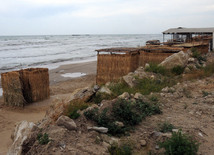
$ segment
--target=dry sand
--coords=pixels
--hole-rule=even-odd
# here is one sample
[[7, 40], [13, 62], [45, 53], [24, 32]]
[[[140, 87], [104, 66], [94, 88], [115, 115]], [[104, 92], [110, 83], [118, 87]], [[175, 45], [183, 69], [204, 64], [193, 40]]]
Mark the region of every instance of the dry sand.
[[[15, 124], [23, 120], [31, 121], [32, 122], [36, 122], [42, 119], [45, 115], [45, 113], [48, 108], [51, 104], [54, 99], [57, 98], [64, 98], [70, 94], [76, 89], [86, 87], [95, 84], [96, 76], [96, 61], [91, 62], [81, 63], [76, 64], [64, 65], [57, 68], [49, 71], [50, 81], [51, 96], [50, 99], [28, 105], [23, 108], [15, 108], [7, 107], [3, 106], [3, 97], [0, 98], [0, 151], [0, 155], [5, 155], [9, 147], [12, 143], [12, 141], [10, 137], [13, 131]], [[86, 73], [86, 75], [81, 77], [75, 78], [67, 77], [63, 77], [62, 74], [71, 73]]]

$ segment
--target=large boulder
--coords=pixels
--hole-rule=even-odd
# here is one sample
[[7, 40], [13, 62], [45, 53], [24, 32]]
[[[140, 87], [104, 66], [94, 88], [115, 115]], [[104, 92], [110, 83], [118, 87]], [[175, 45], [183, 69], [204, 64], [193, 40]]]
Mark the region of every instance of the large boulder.
[[64, 126], [66, 129], [71, 130], [76, 130], [77, 126], [75, 122], [73, 120], [66, 116], [62, 115], [63, 116], [60, 116], [56, 122], [57, 125], [60, 126]]
[[189, 57], [188, 53], [185, 53], [182, 51], [179, 52], [174, 54], [168, 57], [163, 61], [159, 64], [159, 65], [164, 67], [168, 69], [172, 69], [174, 67], [178, 66], [185, 67], [187, 65]]
[[136, 80], [134, 76], [134, 73], [129, 73], [128, 75], [124, 76], [123, 75], [123, 79], [129, 86], [129, 87], [133, 88], [135, 85], [135, 80]]
[[28, 137], [31, 133], [31, 131], [33, 131], [37, 128], [35, 124], [31, 122], [23, 121], [21, 122], [20, 123], [16, 125], [14, 132], [11, 137], [12, 137], [13, 141], [13, 142], [7, 154], [8, 155], [21, 155], [22, 153], [22, 147], [23, 143]]

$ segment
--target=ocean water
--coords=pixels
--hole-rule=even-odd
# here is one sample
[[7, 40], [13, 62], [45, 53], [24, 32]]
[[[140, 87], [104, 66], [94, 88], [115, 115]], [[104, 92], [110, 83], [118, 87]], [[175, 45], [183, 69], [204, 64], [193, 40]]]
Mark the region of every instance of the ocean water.
[[143, 46], [147, 40], [158, 39], [162, 41], [162, 34], [140, 34], [138, 35], [72, 35], [34, 36], [0, 36], [0, 73], [20, 69], [31, 67], [42, 67], [55, 68], [62, 64], [74, 63], [83, 61], [87, 61], [96, 60], [96, 54], [95, 50], [97, 49], [115, 47], [132, 47]]

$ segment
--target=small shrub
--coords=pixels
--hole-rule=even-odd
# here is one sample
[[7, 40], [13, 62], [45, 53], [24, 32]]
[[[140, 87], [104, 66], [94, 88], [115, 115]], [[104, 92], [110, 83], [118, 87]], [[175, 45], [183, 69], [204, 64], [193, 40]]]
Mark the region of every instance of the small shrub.
[[[111, 109], [106, 108], [101, 111], [99, 111], [97, 107], [91, 110], [85, 111], [84, 114], [86, 118], [91, 120], [97, 123], [98, 126], [108, 127], [108, 132], [109, 134], [118, 136], [126, 134], [126, 132], [133, 128], [133, 126], [139, 124], [142, 120], [144, 118], [151, 115], [156, 114], [160, 114], [161, 112], [160, 108], [159, 108], [158, 104], [152, 104], [144, 102], [141, 100], [139, 100], [135, 102], [133, 102], [129, 100], [120, 99], [114, 103]], [[123, 123], [124, 125], [123, 127], [119, 126], [114, 123], [114, 122], [119, 121]]]
[[97, 104], [101, 103], [103, 99], [104, 100], [109, 100], [114, 98], [114, 96], [106, 93], [101, 93], [100, 92], [96, 93], [96, 95], [92, 98], [91, 102], [93, 102]]
[[153, 94], [150, 98], [150, 101], [157, 102], [158, 101], [158, 97], [154, 95]]
[[162, 80], [154, 80], [146, 78], [142, 79], [139, 79], [138, 82], [137, 86], [134, 88], [138, 91], [136, 92], [139, 92], [144, 95], [148, 95], [152, 92], [159, 92], [164, 88], [167, 86], [171, 86], [175, 84], [176, 83], [172, 80], [165, 78]]
[[164, 133], [168, 132], [172, 132], [172, 129], [175, 129], [174, 125], [172, 125], [172, 124], [168, 122], [163, 122], [165, 123], [159, 124], [159, 131]]
[[37, 136], [37, 140], [39, 141], [39, 144], [43, 145], [47, 144], [50, 140], [49, 141], [49, 137], [47, 133], [41, 134], [43, 133], [39, 133]]
[[77, 99], [76, 100], [72, 100], [69, 105], [64, 109], [66, 109], [65, 111], [65, 115], [71, 118], [72, 119], [76, 119], [81, 115], [77, 112], [80, 110], [83, 110], [87, 108], [88, 106], [89, 105], [81, 100]]
[[205, 91], [202, 91], [203, 97], [205, 97], [209, 95], [209, 93]]
[[204, 71], [205, 76], [212, 76], [210, 75], [214, 74], [214, 66], [213, 68], [214, 64], [213, 62], [212, 64], [210, 64], [203, 68], [205, 69], [203, 69]]
[[133, 106], [136, 106], [129, 101], [125, 100], [118, 100], [113, 106], [112, 113], [113, 111], [113, 116], [118, 120], [122, 122], [126, 125], [129, 125], [130, 126], [139, 124], [142, 120], [142, 115], [138, 113], [136, 108]]
[[132, 153], [132, 147], [131, 149], [130, 145], [126, 144], [124, 144], [120, 146], [116, 143], [113, 143], [108, 149], [108, 150], [110, 154], [111, 155], [131, 155]]
[[132, 87], [131, 89], [126, 82], [122, 81], [122, 82], [117, 83], [113, 85], [112, 85], [109, 87], [112, 92], [114, 97], [116, 97], [120, 95], [125, 92], [127, 92], [131, 94], [131, 93], [135, 93], [135, 91]]
[[185, 134], [181, 134], [183, 133], [180, 131], [178, 132], [173, 132], [172, 137], [164, 142], [160, 143], [160, 147], [165, 149], [165, 154], [168, 155], [196, 155], [199, 147], [199, 143], [196, 141], [192, 139], [193, 138]]
[[172, 73], [176, 75], [181, 75], [184, 71], [185, 68], [181, 66], [178, 65], [178, 66], [173, 67], [171, 70]]
[[150, 67], [145, 68], [145, 71], [150, 72], [156, 73], [159, 74], [157, 73], [164, 75], [166, 75], [167, 71], [165, 68], [166, 67], [160, 66], [159, 65], [154, 63], [150, 63], [149, 66]]
[[196, 58], [199, 62], [199, 64], [202, 64], [202, 61], [206, 61], [206, 57], [203, 57], [200, 51], [199, 52], [197, 48], [193, 48], [191, 49], [192, 53], [192, 57]]

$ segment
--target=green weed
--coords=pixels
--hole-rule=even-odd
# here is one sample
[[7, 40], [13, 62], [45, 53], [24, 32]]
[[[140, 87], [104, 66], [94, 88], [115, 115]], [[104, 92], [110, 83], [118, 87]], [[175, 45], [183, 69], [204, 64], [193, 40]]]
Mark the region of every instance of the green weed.
[[181, 130], [178, 132], [173, 132], [172, 137], [164, 142], [160, 143], [160, 147], [165, 149], [165, 154], [168, 155], [196, 155], [198, 151], [199, 145], [199, 143], [197, 141], [193, 140], [193, 138], [185, 134], [182, 134]]
[[[95, 121], [99, 127], [100, 126], [107, 127], [108, 129], [108, 133], [112, 135], [116, 135], [118, 136], [123, 135], [128, 131], [135, 125], [139, 124], [142, 120], [144, 117], [148, 116], [161, 113], [161, 111], [158, 105], [159, 104], [151, 104], [138, 99], [135, 103], [129, 100], [120, 99], [114, 103], [111, 109], [106, 108], [101, 111], [100, 112], [97, 108], [84, 112], [84, 114], [88, 120], [89, 119]], [[114, 123], [117, 121], [121, 121], [124, 125], [123, 127], [119, 126]]]
[[128, 144], [124, 144], [120, 146], [116, 143], [113, 143], [108, 149], [108, 150], [110, 154], [111, 155], [131, 155], [132, 153], [132, 149], [130, 145]]
[[39, 144], [43, 145], [47, 144], [50, 140], [49, 141], [49, 137], [47, 133], [41, 134], [43, 133], [39, 133], [37, 136], [37, 140], [39, 141]]
[[178, 65], [178, 66], [173, 67], [171, 70], [172, 73], [176, 75], [181, 75], [184, 71], [185, 68], [181, 66]]
[[175, 126], [168, 122], [164, 122], [160, 124], [159, 125], [159, 131], [164, 133], [168, 132], [172, 132], [172, 129], [175, 129]]
[[76, 119], [81, 115], [77, 112], [80, 110], [83, 110], [87, 108], [88, 106], [89, 105], [81, 100], [77, 99], [76, 100], [72, 100], [69, 105], [65, 108], [65, 115], [71, 118], [72, 119]]
[[145, 68], [145, 71], [149, 72], [158, 73], [156, 74], [166, 75], [167, 73], [167, 69], [164, 68], [166, 67], [160, 66], [159, 65], [154, 63], [150, 63], [149, 66], [150, 67]]

